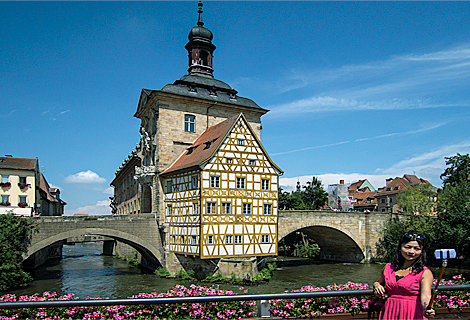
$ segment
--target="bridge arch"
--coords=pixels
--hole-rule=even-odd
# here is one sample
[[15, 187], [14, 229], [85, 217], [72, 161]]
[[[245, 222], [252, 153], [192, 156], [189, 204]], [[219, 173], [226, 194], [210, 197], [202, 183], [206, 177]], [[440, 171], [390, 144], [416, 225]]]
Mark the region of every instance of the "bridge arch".
[[127, 244], [135, 249], [149, 262], [153, 263], [153, 265], [161, 265], [164, 260], [162, 252], [152, 244], [135, 235], [118, 230], [102, 228], [79, 228], [55, 234], [32, 244], [27, 248], [27, 252], [22, 255], [23, 261], [27, 259], [35, 253], [52, 244], [72, 237], [77, 237], [85, 234], [90, 235], [94, 235], [105, 236]]
[[302, 227], [291, 232], [285, 235], [286, 236], [295, 232], [302, 232], [315, 241], [321, 249], [320, 256], [321, 259], [337, 261], [354, 262], [362, 262], [365, 258], [363, 251], [354, 238], [347, 234], [348, 233], [328, 226], [316, 225], [311, 226]]

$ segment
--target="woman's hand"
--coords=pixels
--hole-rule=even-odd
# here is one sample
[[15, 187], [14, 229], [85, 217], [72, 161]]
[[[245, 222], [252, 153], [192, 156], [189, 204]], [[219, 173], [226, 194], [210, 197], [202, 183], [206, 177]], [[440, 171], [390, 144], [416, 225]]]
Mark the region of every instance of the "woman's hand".
[[425, 316], [428, 317], [434, 317], [435, 315], [435, 310], [433, 309], [429, 309], [425, 310]]
[[376, 281], [373, 285], [374, 289], [374, 294], [377, 296], [384, 297], [385, 295], [385, 289], [381, 283], [377, 282]]

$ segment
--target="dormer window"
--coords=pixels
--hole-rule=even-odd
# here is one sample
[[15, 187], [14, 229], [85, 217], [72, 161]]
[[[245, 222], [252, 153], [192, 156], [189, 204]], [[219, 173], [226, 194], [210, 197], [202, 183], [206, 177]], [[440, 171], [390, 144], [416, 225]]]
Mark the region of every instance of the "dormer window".
[[386, 191], [391, 191], [391, 187], [387, 187], [389, 188], [386, 188]]
[[395, 186], [397, 187], [394, 187], [394, 190], [399, 190], [399, 186]]
[[209, 149], [212, 143], [212, 141], [208, 141], [210, 142], [205, 142], [205, 146], [204, 149]]
[[188, 150], [187, 155], [191, 154], [195, 149], [197, 147], [191, 147], [186, 150]]
[[185, 115], [184, 126], [185, 133], [186, 132], [195, 132], [195, 116], [193, 115]]

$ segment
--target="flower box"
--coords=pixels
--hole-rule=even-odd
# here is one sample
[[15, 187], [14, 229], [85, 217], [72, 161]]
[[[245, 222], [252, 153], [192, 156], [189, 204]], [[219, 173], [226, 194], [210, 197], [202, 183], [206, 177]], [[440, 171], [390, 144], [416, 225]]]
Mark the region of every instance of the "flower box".
[[28, 205], [29, 204], [20, 202], [19, 204], [18, 202], [18, 206], [21, 208], [24, 208], [28, 206]]
[[29, 184], [25, 183], [18, 183], [19, 188], [22, 190], [23, 190], [30, 186]]
[[8, 202], [1, 202], [0, 205], [5, 206], [10, 206], [10, 203]]
[[11, 187], [11, 183], [9, 182], [2, 182], [1, 184], [0, 182], [0, 187], [4, 188], [8, 188]]

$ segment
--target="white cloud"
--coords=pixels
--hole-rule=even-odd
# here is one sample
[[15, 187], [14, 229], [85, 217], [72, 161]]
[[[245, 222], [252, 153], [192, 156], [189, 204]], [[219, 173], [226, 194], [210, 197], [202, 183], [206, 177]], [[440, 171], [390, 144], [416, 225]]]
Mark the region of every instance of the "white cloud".
[[435, 124], [419, 129], [409, 131], [401, 132], [397, 132], [378, 135], [370, 137], [359, 138], [354, 140], [349, 140], [328, 144], [313, 146], [306, 147], [299, 149], [292, 150], [281, 152], [276, 153], [272, 153], [271, 156], [283, 155], [288, 154], [309, 150], [323, 148], [336, 146], [350, 143], [355, 142], [359, 142], [378, 139], [392, 137], [409, 135], [419, 133], [436, 129], [445, 125], [445, 122], [440, 122], [442, 123]]
[[346, 185], [367, 178], [376, 189], [385, 186], [385, 180], [388, 178], [402, 177], [406, 174], [413, 174], [419, 177], [427, 180], [433, 185], [437, 187], [441, 187], [442, 183], [440, 176], [445, 170], [446, 166], [445, 161], [445, 157], [455, 156], [457, 153], [464, 154], [470, 153], [470, 140], [455, 144], [441, 147], [435, 150], [426, 153], [420, 154], [392, 165], [391, 167], [383, 169], [383, 168], [376, 169], [374, 173], [333, 173], [313, 175], [303, 175], [298, 177], [284, 178], [280, 178], [280, 185], [284, 190], [289, 191], [294, 190], [298, 181], [300, 181], [301, 185], [305, 185], [307, 181], [311, 181], [312, 176], [319, 178], [323, 184], [326, 191], [329, 184], [337, 184], [340, 180], [344, 180]]
[[86, 170], [88, 171], [84, 171], [71, 175], [67, 176], [64, 180], [65, 182], [70, 183], [86, 183], [91, 184], [102, 183], [107, 182], [105, 178], [101, 177], [96, 173], [90, 170]]
[[113, 195], [114, 193], [114, 187], [109, 187], [104, 190], [103, 189], [103, 193]]
[[80, 207], [74, 210], [65, 210], [65, 215], [69, 216], [78, 213], [92, 215], [107, 215], [111, 214], [111, 208], [109, 207], [110, 203], [110, 200], [101, 200], [103, 201], [98, 201], [95, 205], [91, 205]]
[[[296, 100], [276, 105], [267, 106], [271, 111], [266, 117], [305, 115], [303, 113], [350, 111], [379, 110], [395, 110], [437, 108], [468, 105], [469, 96], [464, 94], [466, 84], [470, 79], [470, 44], [444, 50], [418, 55], [408, 54], [366, 64], [343, 66], [339, 68], [327, 70], [294, 71], [278, 80], [281, 84], [273, 87], [277, 87], [277, 92], [283, 93], [294, 90], [305, 88], [310, 96], [302, 97], [302, 91], [295, 95]], [[449, 96], [455, 98], [440, 102], [438, 92], [444, 92]]]

